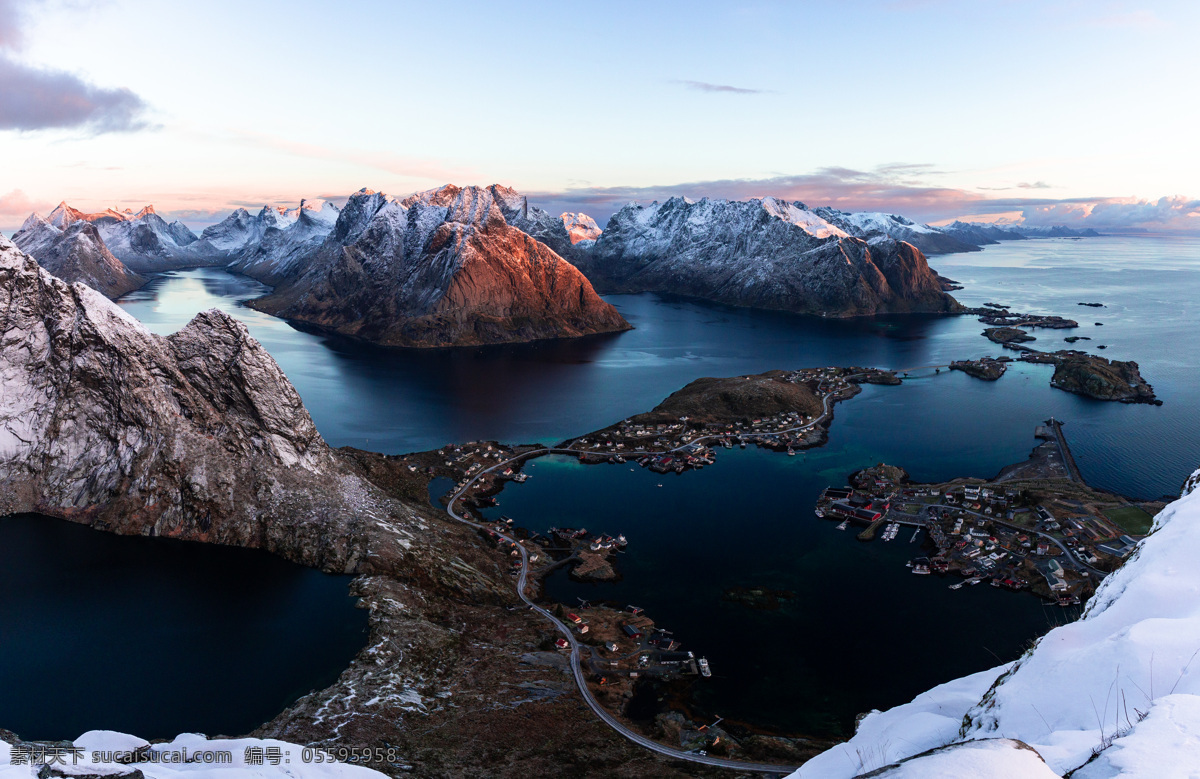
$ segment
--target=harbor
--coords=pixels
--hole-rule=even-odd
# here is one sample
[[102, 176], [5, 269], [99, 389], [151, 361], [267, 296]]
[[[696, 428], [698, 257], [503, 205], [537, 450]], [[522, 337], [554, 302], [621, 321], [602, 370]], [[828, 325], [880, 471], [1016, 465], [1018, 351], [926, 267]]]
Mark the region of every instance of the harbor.
[[1060, 606], [1078, 605], [1089, 597], [1106, 574], [1120, 565], [1148, 529], [1148, 518], [1162, 506], [1157, 502], [1135, 504], [1114, 494], [1092, 490], [1083, 482], [1059, 420], [1052, 418], [1036, 428], [1035, 437], [1046, 441], [1034, 448], [1029, 460], [1003, 468], [995, 480], [959, 479], [939, 484], [911, 484], [902, 469], [882, 464], [853, 473], [848, 486], [825, 488], [815, 507], [816, 516], [841, 520], [838, 530], [852, 524], [867, 526], [856, 537], [862, 541], [894, 542], [903, 526], [915, 528], [910, 541], [915, 543], [924, 531], [923, 555], [907, 562], [913, 574], [959, 575], [971, 586], [987, 580], [992, 586], [1017, 591], [1026, 589]]

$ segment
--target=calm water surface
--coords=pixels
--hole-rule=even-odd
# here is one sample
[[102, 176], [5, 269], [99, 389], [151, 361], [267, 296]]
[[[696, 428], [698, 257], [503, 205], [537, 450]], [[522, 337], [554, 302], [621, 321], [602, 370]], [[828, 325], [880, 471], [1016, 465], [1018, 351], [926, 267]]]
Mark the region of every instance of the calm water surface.
[[265, 552], [156, 538], [121, 537], [46, 517], [19, 515], [0, 518], [0, 547], [5, 555], [0, 571], [0, 698], [0, 725], [28, 739], [72, 739], [92, 728], [135, 733], [147, 739], [172, 737], [181, 732], [240, 735], [269, 720], [302, 695], [331, 684], [365, 643], [366, 614], [347, 593], [350, 577], [329, 575], [287, 562]]
[[[1200, 373], [1200, 318], [1192, 301], [1200, 287], [1200, 241], [1196, 240], [1142, 237], [1017, 242], [933, 260], [934, 266], [967, 286], [955, 296], [970, 306], [990, 301], [1078, 319], [1083, 326], [1075, 331], [1034, 331], [1039, 349], [1064, 348], [1068, 334], [1091, 336], [1076, 348], [1106, 344], [1105, 357], [1137, 360], [1165, 406], [1133, 406], [1095, 401], [1050, 389], [1048, 367], [1018, 365], [996, 383], [918, 369], [902, 387], [871, 387], [838, 409], [827, 447], [793, 458], [754, 451], [722, 451], [715, 467], [676, 478], [544, 458], [530, 468], [534, 478], [501, 494], [502, 511], [532, 529], [571, 524], [629, 535], [631, 548], [621, 559], [622, 583], [587, 587], [556, 576], [549, 593], [569, 603], [580, 597], [638, 603], [714, 664], [715, 677], [696, 688], [697, 701], [710, 710], [766, 726], [811, 733], [845, 733], [855, 713], [900, 703], [932, 685], [1013, 658], [1034, 637], [1065, 616], [1034, 599], [981, 587], [949, 592], [943, 579], [911, 576], [902, 563], [917, 552], [904, 532], [896, 542], [861, 544], [811, 515], [815, 494], [855, 469], [881, 461], [905, 466], [916, 480], [939, 480], [964, 475], [988, 477], [1030, 452], [1034, 425], [1051, 415], [1063, 420], [1080, 468], [1094, 485], [1146, 499], [1172, 493], [1200, 462], [1196, 378]], [[627, 333], [565, 342], [462, 350], [401, 351], [301, 331], [241, 305], [266, 290], [257, 283], [213, 268], [169, 273], [120, 303], [159, 334], [175, 332], [198, 311], [216, 306], [245, 321], [293, 381], [328, 442], [390, 452], [419, 450], [471, 439], [554, 442], [645, 410], [694, 378], [819, 365], [865, 365], [907, 369], [1002, 352], [979, 335], [984, 327], [972, 317], [883, 317], [837, 321], [722, 307], [649, 295], [607, 297], [637, 329]], [[798, 594], [777, 611], [755, 612], [721, 599], [735, 585], [788, 589]]]

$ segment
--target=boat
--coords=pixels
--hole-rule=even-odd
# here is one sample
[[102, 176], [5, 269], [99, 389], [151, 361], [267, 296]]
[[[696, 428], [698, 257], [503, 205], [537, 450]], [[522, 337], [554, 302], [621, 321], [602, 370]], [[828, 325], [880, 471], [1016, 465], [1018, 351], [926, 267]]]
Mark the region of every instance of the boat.
[[817, 517], [822, 518], [825, 516], [825, 511], [821, 508], [816, 508], [814, 512]]
[[704, 677], [711, 677], [711, 671], [708, 662], [706, 658], [701, 658], [698, 661], [697, 660], [700, 672]]
[[793, 448], [788, 448], [787, 452], [788, 456], [795, 456], [795, 452]]
[[953, 590], [957, 590], [962, 588], [964, 583], [960, 582], [950, 585], [949, 584], [949, 589]]
[[849, 520], [844, 520], [843, 522], [838, 525], [837, 524], [837, 529], [840, 530], [845, 530], [847, 529]]
[[973, 586], [978, 585], [983, 580], [979, 577], [972, 577], [965, 582]]

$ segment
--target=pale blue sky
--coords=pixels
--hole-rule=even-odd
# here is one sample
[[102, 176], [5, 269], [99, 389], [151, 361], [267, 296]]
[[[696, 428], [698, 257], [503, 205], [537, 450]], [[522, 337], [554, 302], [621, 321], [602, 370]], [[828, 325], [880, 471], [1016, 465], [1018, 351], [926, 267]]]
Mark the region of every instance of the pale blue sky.
[[[1200, 4], [1188, 2], [793, 2], [590, 3], [203, 2], [0, 0], [0, 44], [6, 10], [21, 41], [4, 55], [18, 65], [65, 71], [101, 88], [128, 88], [145, 105], [136, 131], [96, 133], [94, 125], [0, 132], [0, 228], [63, 198], [82, 207], [155, 205], [202, 223], [238, 204], [291, 203], [302, 197], [341, 197], [364, 186], [400, 194], [445, 183], [505, 183], [536, 195], [550, 207], [582, 207], [603, 220], [617, 202], [681, 194], [745, 197], [772, 193], [857, 208], [886, 208], [930, 220], [972, 213], [1020, 213], [1021, 199], [1157, 198], [1200, 194], [1200, 157], [1192, 149], [1198, 121], [1195, 41], [1200, 39]], [[1184, 227], [1195, 204], [1186, 198], [1147, 210]]]

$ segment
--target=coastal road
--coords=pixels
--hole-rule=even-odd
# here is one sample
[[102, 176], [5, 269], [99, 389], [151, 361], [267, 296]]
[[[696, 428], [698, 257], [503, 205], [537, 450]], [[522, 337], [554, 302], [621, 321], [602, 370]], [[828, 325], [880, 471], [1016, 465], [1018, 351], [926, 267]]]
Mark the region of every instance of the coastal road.
[[[529, 571], [528, 551], [516, 538], [499, 533], [500, 537], [516, 545], [520, 551], [521, 565], [517, 583], [517, 593], [522, 602], [551, 623], [567, 639], [570, 649], [570, 665], [576, 684], [589, 708], [607, 725], [633, 743], [667, 757], [718, 767], [779, 776], [792, 773], [800, 767], [748, 762], [697, 754], [669, 747], [645, 737], [629, 728], [596, 701], [587, 685], [581, 659], [581, 648], [573, 631], [549, 611], [531, 600], [525, 592]], [[478, 529], [491, 530], [491, 528], [459, 515], [455, 508], [456, 502], [484, 475], [518, 461], [555, 453], [578, 455], [578, 450], [544, 448], [524, 453], [500, 462], [474, 475], [463, 487], [452, 494], [446, 509], [449, 516], [459, 522]]]

